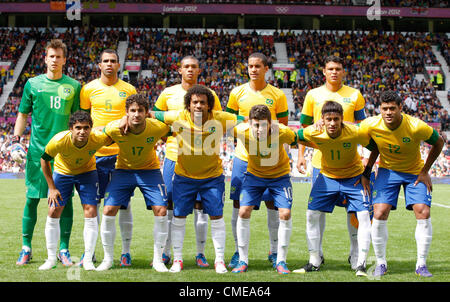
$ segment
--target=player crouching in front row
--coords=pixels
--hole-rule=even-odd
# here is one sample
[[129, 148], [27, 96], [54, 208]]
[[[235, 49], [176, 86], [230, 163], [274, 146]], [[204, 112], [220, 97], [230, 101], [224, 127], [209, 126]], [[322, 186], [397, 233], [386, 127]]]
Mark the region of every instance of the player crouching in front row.
[[308, 247], [310, 255], [309, 262], [302, 268], [294, 271], [294, 273], [304, 273], [319, 270], [322, 261], [319, 253], [320, 237], [319, 220], [321, 211], [331, 213], [335, 206], [339, 196], [343, 196], [348, 202], [346, 212], [356, 212], [359, 225], [358, 230], [358, 258], [356, 272], [356, 276], [367, 276], [365, 264], [370, 245], [371, 224], [369, 212], [370, 200], [370, 187], [369, 183], [370, 175], [366, 178], [362, 176], [364, 168], [357, 149], [359, 144], [370, 150], [376, 146], [369, 136], [361, 131], [357, 126], [343, 123], [343, 108], [338, 102], [328, 101], [322, 106], [322, 118], [324, 122], [324, 129], [316, 130], [313, 125], [298, 131], [299, 143], [310, 142], [315, 144], [322, 153], [322, 169], [312, 188], [308, 202], [306, 233]]
[[292, 230], [291, 208], [292, 204], [292, 186], [289, 175], [290, 171], [289, 158], [284, 148], [284, 144], [297, 145], [297, 134], [288, 127], [280, 124], [271, 123], [271, 113], [268, 107], [264, 105], [256, 105], [251, 108], [249, 115], [249, 123], [242, 124], [234, 128], [234, 135], [245, 147], [248, 153], [248, 164], [242, 184], [239, 213], [237, 224], [237, 233], [239, 253], [239, 262], [232, 272], [237, 273], [247, 272], [248, 266], [248, 254], [250, 234], [250, 218], [252, 210], [260, 205], [263, 193], [268, 189], [273, 198], [279, 213], [280, 223], [278, 230], [278, 237], [277, 258], [273, 265], [281, 275], [290, 273], [286, 264], [286, 258]]
[[104, 259], [96, 270], [101, 271], [107, 270], [113, 266], [114, 244], [116, 232], [115, 220], [120, 207], [127, 207], [135, 188], [139, 187], [144, 197], [147, 209], [152, 209], [155, 217], [154, 232], [154, 244], [153, 267], [157, 272], [167, 272], [168, 270], [162, 261], [162, 252], [168, 235], [167, 206], [167, 197], [160, 169], [160, 164], [154, 148], [157, 141], [162, 137], [168, 135], [170, 128], [157, 120], [145, 117], [150, 107], [144, 95], [135, 94], [128, 97], [126, 101], [126, 111], [129, 135], [121, 134], [120, 125], [121, 120], [110, 122], [104, 129], [104, 133], [110, 137], [119, 147], [119, 153], [117, 159], [116, 166], [106, 190], [103, 217], [101, 225], [101, 235], [104, 252]]
[[[97, 197], [98, 179], [94, 154], [101, 147], [112, 143], [112, 140], [100, 131], [91, 131], [93, 122], [89, 114], [82, 111], [77, 111], [69, 119], [69, 130], [58, 133], [50, 140], [41, 159], [42, 170], [49, 187], [48, 199], [49, 209], [45, 229], [45, 234], [48, 253], [48, 258], [44, 264], [40, 266], [38, 270], [48, 270], [56, 267], [56, 256], [58, 240], [60, 236], [60, 228], [59, 221], [63, 210], [67, 202], [71, 198], [74, 185], [79, 193], [85, 216], [84, 234], [85, 250], [85, 258], [83, 264], [84, 270], [95, 270], [91, 259], [94, 252], [98, 234], [97, 209], [98, 195]], [[51, 163], [55, 158], [53, 177]]]

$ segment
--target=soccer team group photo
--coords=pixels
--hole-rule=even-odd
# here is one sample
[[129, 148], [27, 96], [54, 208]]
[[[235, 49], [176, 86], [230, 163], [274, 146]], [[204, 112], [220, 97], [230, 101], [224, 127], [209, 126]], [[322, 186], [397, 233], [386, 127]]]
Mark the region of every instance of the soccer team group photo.
[[[3, 281], [49, 280], [60, 279], [76, 270], [78, 280], [179, 281], [311, 281], [448, 281], [449, 152], [447, 145], [449, 96], [450, 58], [447, 26], [450, 8], [435, 1], [426, 7], [432, 16], [424, 33], [422, 28], [402, 30], [402, 21], [361, 21], [355, 16], [350, 30], [344, 21], [335, 31], [319, 30], [332, 19], [312, 20], [313, 30], [279, 30], [243, 14], [238, 17], [238, 30], [206, 29], [208, 22], [220, 22], [204, 12], [203, 29], [186, 29], [196, 20], [176, 14], [161, 19], [164, 26], [96, 26], [110, 17], [96, 18], [83, 3], [82, 18], [69, 27], [36, 28], [13, 14], [23, 6], [12, 7], [13, 0], [0, 6], [8, 15], [8, 26], [0, 28], [2, 72], [0, 96], [1, 106], [1, 179], [5, 244], [0, 261], [5, 267]], [[140, 8], [159, 9], [160, 4], [112, 1], [126, 24], [146, 19], [145, 14], [129, 14], [126, 9]], [[168, 1], [167, 6], [197, 5], [199, 11], [210, 4], [225, 10], [224, 24], [236, 6], [218, 1]], [[344, 10], [362, 5], [343, 1], [319, 1], [311, 6], [304, 2], [282, 7], [312, 9], [334, 7]], [[269, 1], [248, 1], [241, 8], [271, 9], [276, 5]], [[400, 12], [408, 12], [421, 4], [406, 5], [397, 1], [380, 1], [386, 6], [398, 6]], [[44, 1], [34, 4], [38, 8], [56, 10], [58, 1]], [[248, 21], [268, 28], [255, 31]], [[185, 28], [169, 28], [185, 20]], [[369, 30], [356, 30], [356, 26], [374, 26]]]

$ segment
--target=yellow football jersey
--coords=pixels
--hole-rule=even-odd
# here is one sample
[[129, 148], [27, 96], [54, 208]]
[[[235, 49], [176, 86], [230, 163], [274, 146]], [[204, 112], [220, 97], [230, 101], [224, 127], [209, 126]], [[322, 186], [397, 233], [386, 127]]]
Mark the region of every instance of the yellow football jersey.
[[[303, 124], [309, 125], [321, 119], [322, 115], [321, 113], [323, 105], [326, 101], [335, 101], [342, 105], [344, 114], [344, 122], [353, 122], [365, 119], [365, 115], [364, 111], [365, 105], [365, 101], [360, 91], [354, 88], [344, 85], [339, 90], [335, 92], [330, 91], [325, 85], [320, 86], [320, 87], [310, 90], [305, 97], [304, 103], [301, 116], [300, 123]], [[312, 161], [312, 166], [321, 170], [321, 157], [320, 150], [315, 149]]]
[[143, 169], [147, 170], [160, 168], [160, 163], [158, 157], [156, 156], [155, 145], [160, 138], [168, 134], [170, 130], [170, 127], [163, 123], [155, 119], [147, 118], [145, 130], [138, 134], [134, 134], [129, 131], [126, 135], [122, 135], [119, 128], [120, 120], [118, 120], [111, 122], [104, 128], [104, 132], [116, 142], [119, 148], [119, 151], [116, 163], [116, 169], [122, 169], [137, 170]]
[[223, 174], [222, 162], [219, 155], [221, 139], [227, 131], [236, 125], [242, 118], [230, 113], [219, 111], [211, 111], [205, 124], [199, 127], [193, 123], [190, 112], [186, 110], [181, 111], [157, 112], [155, 114], [157, 118], [165, 123], [172, 125], [172, 131], [176, 133], [176, 137], [178, 144], [178, 155], [174, 170], [177, 175], [197, 179], [202, 179], [218, 177]]
[[310, 126], [299, 130], [298, 135], [299, 141], [305, 141], [314, 143], [321, 152], [321, 173], [330, 178], [350, 178], [361, 174], [364, 170], [360, 155], [358, 152], [358, 144], [364, 146], [368, 146], [370, 141], [370, 137], [359, 129], [356, 125], [345, 124], [339, 137], [332, 139], [327, 133], [325, 129], [319, 131], [315, 130], [313, 126]]
[[[158, 98], [154, 106], [153, 110], [158, 111], [180, 111], [185, 109], [184, 102], [184, 97], [187, 91], [183, 89], [182, 85], [178, 84], [164, 89]], [[177, 147], [178, 145], [175, 137], [169, 136], [166, 142], [166, 157], [172, 161], [176, 161], [178, 153]], [[211, 90], [215, 98], [215, 102], [213, 110], [219, 111], [223, 110], [219, 99], [215, 92]]]
[[[80, 95], [80, 108], [86, 110], [90, 110], [94, 128], [100, 126], [105, 126], [110, 122], [122, 118], [126, 113], [125, 105], [126, 99], [129, 96], [137, 93], [135, 88], [130, 84], [119, 79], [117, 83], [110, 86], [106, 85], [99, 79], [95, 79], [82, 87]], [[108, 156], [118, 154], [118, 146], [114, 143], [113, 145], [104, 147], [97, 152], [96, 156]]]
[[[233, 89], [230, 94], [226, 111], [237, 114], [241, 116], [248, 117], [251, 109], [254, 105], [262, 104], [267, 105], [271, 113], [271, 117], [274, 121], [280, 118], [288, 116], [289, 112], [288, 111], [287, 99], [283, 91], [269, 84], [261, 91], [256, 91], [251, 88], [249, 82]], [[245, 148], [239, 140], [238, 140], [234, 156], [244, 161], [248, 161], [248, 156]]]
[[423, 167], [424, 163], [421, 157], [420, 150], [420, 146], [421, 140], [431, 144], [435, 144], [439, 136], [436, 130], [421, 120], [406, 114], [402, 114], [402, 121], [399, 127], [394, 130], [388, 129], [380, 115], [368, 118], [360, 123], [361, 130], [368, 134], [375, 142], [380, 153], [380, 160], [379, 167], [410, 174], [418, 175]]
[[68, 175], [76, 175], [94, 170], [96, 169], [96, 161], [94, 155], [101, 147], [112, 143], [111, 139], [101, 131], [92, 130], [89, 137], [87, 144], [81, 148], [75, 146], [72, 141], [71, 131], [67, 130], [57, 134], [50, 140], [45, 149], [45, 152], [43, 158], [46, 160], [50, 160], [51, 158], [55, 158], [54, 165], [54, 170], [61, 174]]
[[283, 144], [297, 145], [297, 134], [287, 126], [281, 124], [273, 125], [271, 133], [265, 141], [258, 141], [253, 135], [249, 123], [244, 123], [234, 127], [234, 136], [244, 145], [248, 155], [248, 162], [247, 171], [258, 177], [265, 178], [277, 178], [289, 174], [291, 170], [288, 156]]

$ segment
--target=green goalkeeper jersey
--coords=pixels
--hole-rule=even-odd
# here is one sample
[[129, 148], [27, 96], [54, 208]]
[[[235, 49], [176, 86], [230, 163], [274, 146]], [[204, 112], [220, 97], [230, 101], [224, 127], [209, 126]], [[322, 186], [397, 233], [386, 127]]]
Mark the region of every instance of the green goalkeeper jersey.
[[59, 80], [51, 80], [44, 74], [31, 78], [26, 82], [19, 108], [19, 113], [29, 114], [31, 111], [31, 134], [28, 152], [27, 156], [27, 160], [39, 160], [44, 151], [46, 145], [55, 134], [68, 129], [68, 123], [71, 114], [80, 109], [80, 102], [79, 98], [81, 89], [80, 83], [68, 76], [64, 75]]

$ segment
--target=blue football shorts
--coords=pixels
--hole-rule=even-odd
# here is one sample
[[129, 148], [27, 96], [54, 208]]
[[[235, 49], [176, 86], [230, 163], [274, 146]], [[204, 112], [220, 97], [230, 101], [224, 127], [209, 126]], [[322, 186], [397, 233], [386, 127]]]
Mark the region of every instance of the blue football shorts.
[[97, 205], [99, 197], [98, 194], [98, 175], [96, 170], [87, 172], [76, 175], [67, 175], [61, 174], [57, 172], [53, 172], [53, 177], [55, 185], [62, 197], [62, 202], [60, 202], [61, 206], [64, 206], [73, 195], [74, 186], [78, 192], [80, 199], [82, 204]]
[[152, 206], [167, 206], [167, 195], [160, 169], [144, 170], [137, 170], [117, 169], [113, 171], [111, 179], [106, 189], [105, 196], [105, 205], [114, 206], [120, 206], [123, 208], [127, 208], [134, 191], [137, 186], [143, 195], [148, 210], [150, 210]]
[[292, 195], [292, 186], [289, 175], [285, 175], [277, 178], [264, 178], [258, 177], [248, 172], [246, 172], [243, 179], [240, 198], [240, 206], [252, 206], [259, 207], [264, 193], [267, 192], [273, 197], [275, 208], [284, 208], [291, 209], [293, 200]]
[[399, 172], [379, 167], [377, 176], [374, 181], [373, 196], [373, 203], [386, 203], [392, 205], [392, 210], [396, 210], [397, 206], [399, 193], [401, 185], [404, 188], [405, 202], [406, 209], [411, 210], [414, 204], [425, 204], [431, 207], [432, 194], [428, 190], [425, 184], [420, 182], [414, 187], [414, 183], [417, 179], [418, 175]]
[[198, 195], [200, 194], [203, 208], [203, 212], [211, 216], [222, 216], [223, 212], [225, 188], [225, 179], [223, 175], [213, 178], [199, 179], [195, 179], [178, 175], [175, 172], [173, 180], [173, 190], [174, 216], [186, 216], [192, 213]]
[[[244, 176], [244, 172], [246, 174], [248, 162], [242, 160], [236, 157], [233, 160], [233, 164], [232, 171], [230, 189], [230, 200], [239, 200], [241, 193], [241, 189]], [[260, 200], [267, 201], [273, 201], [274, 199], [267, 189], [262, 196]], [[259, 206], [254, 208], [259, 209]]]

